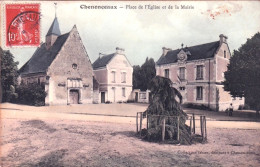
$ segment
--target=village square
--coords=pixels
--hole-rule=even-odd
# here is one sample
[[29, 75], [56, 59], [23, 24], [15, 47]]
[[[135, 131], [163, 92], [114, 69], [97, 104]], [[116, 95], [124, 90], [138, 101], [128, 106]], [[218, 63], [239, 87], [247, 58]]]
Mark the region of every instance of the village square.
[[[18, 67], [18, 63], [14, 61], [15, 54], [10, 50], [1, 48], [1, 85], [0, 126], [0, 167], [26, 166], [30, 167], [69, 166], [196, 166], [260, 166], [260, 136], [259, 73], [260, 33], [256, 32], [236, 50], [230, 50], [228, 34], [215, 34], [214, 40], [207, 41], [199, 39], [191, 46], [186, 44], [185, 38], [180, 41], [178, 46], [169, 43], [161, 47], [161, 53], [157, 54], [157, 59], [147, 57], [143, 65], [135, 65], [131, 63], [131, 59], [127, 53], [128, 44], [122, 45], [115, 45], [114, 49], [104, 53], [100, 51], [93, 57], [88, 51], [88, 43], [84, 42], [85, 35], [75, 23], [67, 32], [61, 29], [60, 19], [55, 5], [55, 16], [51, 18], [52, 22], [44, 32], [42, 41], [26, 61]], [[97, 45], [102, 46], [103, 38]]]

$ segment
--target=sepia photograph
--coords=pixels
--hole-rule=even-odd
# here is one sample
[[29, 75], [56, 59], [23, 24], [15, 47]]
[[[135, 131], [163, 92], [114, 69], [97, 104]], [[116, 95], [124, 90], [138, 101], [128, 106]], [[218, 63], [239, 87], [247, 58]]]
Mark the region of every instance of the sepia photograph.
[[260, 167], [260, 25], [260, 1], [253, 1], [106, 1], [44, 1], [2, 0], [0, 4], [0, 60], [1, 64], [0, 103], [0, 167], [135, 167]]

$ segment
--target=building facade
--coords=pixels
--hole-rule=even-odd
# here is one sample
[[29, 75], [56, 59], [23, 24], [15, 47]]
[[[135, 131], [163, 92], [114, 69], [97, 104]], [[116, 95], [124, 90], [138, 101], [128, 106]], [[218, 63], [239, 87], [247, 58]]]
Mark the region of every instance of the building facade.
[[19, 71], [21, 79], [21, 84], [38, 83], [43, 84], [47, 95], [45, 99], [45, 105], [53, 105], [76, 104], [85, 104], [93, 102], [93, 79], [94, 75], [92, 66], [89, 58], [81, 39], [78, 31], [75, 24], [70, 32], [63, 34], [60, 33], [59, 24], [56, 16], [46, 36], [45, 43], [42, 43], [29, 60], [29, 61], [24, 64]]
[[201, 105], [204, 105], [218, 111], [220, 110], [224, 110], [228, 107], [230, 103], [233, 103], [235, 109], [241, 104], [244, 104], [244, 98], [232, 98], [230, 94], [223, 89], [224, 73], [227, 69], [227, 65], [229, 64], [229, 60], [231, 55], [228, 45], [226, 36], [222, 34], [219, 37], [219, 41], [188, 47], [183, 48], [183, 44], [181, 49], [172, 50], [168, 48], [163, 47], [163, 53], [159, 60], [157, 61], [156, 66], [156, 75], [163, 76], [169, 78], [173, 82], [173, 86], [179, 90], [183, 97], [183, 102], [186, 103]]
[[94, 72], [96, 78], [99, 83], [99, 103], [112, 102], [126, 102], [129, 98], [131, 96], [132, 88], [132, 80], [133, 68], [126, 57], [124, 53], [124, 49], [120, 48], [117, 47], [115, 53], [107, 55], [104, 55], [100, 54], [99, 58], [92, 64]]

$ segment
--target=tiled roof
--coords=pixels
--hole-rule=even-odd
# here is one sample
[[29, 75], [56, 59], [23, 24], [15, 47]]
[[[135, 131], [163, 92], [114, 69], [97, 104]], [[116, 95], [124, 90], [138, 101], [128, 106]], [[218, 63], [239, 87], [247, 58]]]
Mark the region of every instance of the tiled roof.
[[[215, 42], [208, 43], [194, 46], [186, 48], [183, 48], [184, 51], [188, 51], [192, 54], [190, 55], [188, 55], [187, 61], [203, 59], [214, 57], [214, 55], [219, 47], [219, 41], [215, 41]], [[181, 50], [182, 49], [178, 49], [174, 50], [168, 51], [166, 55], [164, 56], [162, 55], [156, 63], [158, 65], [174, 63], [178, 61], [177, 55]]]
[[56, 17], [55, 18], [51, 26], [48, 31], [47, 35], [46, 36], [54, 34], [60, 36], [61, 34], [58, 21]]
[[116, 54], [111, 54], [103, 56], [101, 58], [99, 57], [92, 65], [93, 69], [102, 68], [100, 67], [105, 67], [110, 61], [114, 56]]
[[38, 48], [37, 49], [31, 58], [20, 68], [19, 73], [22, 74], [38, 73], [42, 72], [46, 72], [47, 69], [55, 58], [58, 53], [65, 42], [69, 35], [69, 32], [58, 37], [54, 44], [53, 45], [48, 51], [46, 48], [45, 43], [44, 43]]

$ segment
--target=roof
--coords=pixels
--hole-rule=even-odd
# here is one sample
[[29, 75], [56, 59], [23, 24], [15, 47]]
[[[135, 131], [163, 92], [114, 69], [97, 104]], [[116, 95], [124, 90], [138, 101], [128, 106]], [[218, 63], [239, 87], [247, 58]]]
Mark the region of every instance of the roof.
[[54, 34], [55, 35], [56, 35], [60, 36], [61, 34], [58, 21], [57, 18], [58, 17], [55, 17], [53, 22], [51, 26], [48, 31], [47, 35], [46, 36]]
[[100, 67], [105, 67], [115, 55], [114, 53], [112, 54], [106, 55], [98, 58], [92, 65], [93, 69], [102, 68]]
[[19, 73], [22, 74], [38, 73], [42, 72], [46, 72], [46, 71], [59, 52], [61, 48], [64, 44], [69, 35], [69, 32], [58, 37], [54, 44], [53, 45], [48, 51], [46, 48], [46, 44], [44, 43], [38, 48], [37, 49], [31, 58], [20, 68]]
[[[188, 51], [192, 54], [190, 55], [188, 55], [187, 61], [203, 59], [214, 57], [214, 56], [216, 52], [219, 47], [220, 43], [219, 41], [215, 41], [215, 42], [208, 43], [194, 46], [190, 47], [183, 48], [184, 52]], [[162, 55], [156, 63], [158, 65], [174, 63], [178, 61], [177, 54], [183, 49], [178, 49], [174, 50], [168, 51], [166, 55], [164, 56]]]

